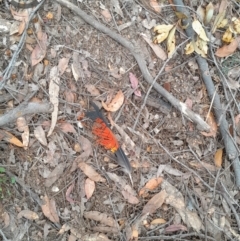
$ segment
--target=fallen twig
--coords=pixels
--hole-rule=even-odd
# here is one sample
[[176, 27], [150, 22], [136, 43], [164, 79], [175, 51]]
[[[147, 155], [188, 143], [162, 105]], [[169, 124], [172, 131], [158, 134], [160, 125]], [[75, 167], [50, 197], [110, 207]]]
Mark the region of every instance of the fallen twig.
[[53, 111], [52, 106], [50, 103], [38, 103], [28, 102], [30, 103], [23, 102], [17, 107], [11, 110], [2, 116], [0, 118], [0, 126], [3, 126], [14, 121], [19, 117], [29, 114], [49, 113], [50, 113]]
[[[208, 94], [210, 99], [213, 103], [213, 107], [214, 111], [224, 143], [227, 156], [232, 162], [235, 174], [236, 182], [237, 187], [240, 187], [240, 165], [238, 157], [239, 153], [229, 132], [229, 125], [226, 119], [226, 116], [221, 103], [220, 98], [216, 90], [211, 77], [206, 59], [205, 59], [200, 56], [199, 55], [196, 59], [200, 69], [203, 80], [207, 89]], [[174, 0], [173, 2], [176, 6], [177, 11], [183, 14], [189, 18], [183, 19], [183, 25], [188, 26], [185, 31], [188, 37], [193, 38], [194, 34], [192, 27], [190, 14], [183, 4], [182, 0]]]
[[[57, 0], [57, 2], [68, 8], [74, 12], [79, 16], [86, 22], [98, 30], [106, 34], [114, 40], [129, 50], [132, 54], [136, 60], [143, 75], [146, 81], [151, 85], [154, 81], [153, 78], [149, 72], [144, 58], [141, 53], [141, 48], [126, 39], [120, 35], [111, 30], [101, 23], [92, 17], [87, 14], [79, 8], [73, 4], [66, 0]], [[196, 123], [199, 129], [209, 131], [210, 129], [209, 125], [203, 120], [200, 116], [189, 109], [187, 107], [184, 103], [180, 101], [173, 96], [158, 83], [154, 83], [153, 88], [173, 105], [177, 109], [181, 112], [187, 117], [191, 120]]]

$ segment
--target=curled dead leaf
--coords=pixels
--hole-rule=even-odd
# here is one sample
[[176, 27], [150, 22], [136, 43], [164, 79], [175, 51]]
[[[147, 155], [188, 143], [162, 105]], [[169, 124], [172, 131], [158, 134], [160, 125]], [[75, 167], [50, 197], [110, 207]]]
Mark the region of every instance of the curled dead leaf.
[[165, 52], [161, 47], [161, 46], [158, 45], [153, 43], [152, 40], [149, 39], [146, 35], [142, 33], [141, 35], [143, 38], [149, 45], [152, 49], [156, 55], [156, 56], [162, 60], [166, 60], [167, 58], [167, 56]]
[[105, 178], [101, 177], [101, 175], [96, 172], [93, 168], [93, 167], [89, 165], [84, 162], [80, 162], [78, 166], [79, 166], [79, 168], [83, 171], [86, 176], [87, 176], [92, 180], [96, 182], [104, 182], [106, 181]]
[[163, 180], [162, 177], [157, 177], [159, 178], [153, 178], [148, 181], [145, 185], [139, 192], [139, 196], [141, 196], [147, 192], [149, 191], [147, 190], [153, 190], [159, 186], [159, 185], [162, 181]]
[[11, 133], [4, 130], [0, 130], [0, 135], [1, 139], [10, 143], [19, 147], [24, 147], [23, 143], [17, 138], [11, 134]]
[[201, 132], [202, 135], [209, 137], [211, 136], [216, 137], [218, 127], [217, 126], [217, 122], [216, 124], [215, 118], [212, 112], [210, 112], [206, 119], [207, 124], [210, 126], [210, 132], [206, 133], [208, 132]]
[[23, 210], [19, 212], [17, 216], [18, 220], [19, 219], [23, 217], [30, 220], [35, 220], [39, 218], [38, 214], [30, 210]]
[[92, 194], [93, 195], [95, 188], [95, 182], [89, 178], [87, 178], [85, 182], [85, 191], [87, 199], [91, 198]]
[[103, 102], [102, 103], [103, 108], [108, 111], [114, 112], [118, 110], [122, 105], [124, 101], [124, 95], [122, 91], [120, 90], [111, 101], [109, 104], [107, 104]]
[[86, 84], [85, 86], [88, 92], [93, 96], [99, 96], [100, 94], [99, 90], [93, 85], [91, 84]]
[[147, 214], [147, 213], [151, 214], [155, 212], [157, 209], [161, 207], [165, 200], [167, 196], [167, 194], [165, 190], [162, 190], [162, 191], [154, 195], [147, 203], [144, 207], [142, 211], [142, 214]]
[[59, 219], [56, 208], [55, 200], [53, 199], [50, 200], [48, 196], [46, 194], [43, 198], [44, 203], [43, 203], [41, 207], [44, 215], [51, 221], [54, 223], [59, 223]]
[[240, 37], [236, 37], [229, 45], [225, 45], [222, 47], [218, 49], [217, 50], [215, 54], [216, 56], [221, 57], [226, 57], [234, 53], [236, 50], [240, 41]]
[[42, 145], [47, 146], [47, 141], [44, 130], [43, 129], [41, 125], [37, 127], [34, 129], [34, 134], [37, 139]]

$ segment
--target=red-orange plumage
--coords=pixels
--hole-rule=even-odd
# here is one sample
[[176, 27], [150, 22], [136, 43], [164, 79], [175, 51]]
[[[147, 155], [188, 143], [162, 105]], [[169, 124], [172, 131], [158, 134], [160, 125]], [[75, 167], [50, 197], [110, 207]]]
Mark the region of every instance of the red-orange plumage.
[[108, 128], [103, 120], [99, 118], [96, 118], [93, 125], [92, 130], [93, 134], [97, 136], [97, 143], [103, 146], [105, 149], [110, 150], [113, 152], [116, 152], [119, 147], [119, 144], [116, 138], [110, 128]]
[[115, 136], [111, 130], [107, 123], [108, 123], [105, 117], [97, 106], [94, 102], [91, 102], [91, 105], [94, 107], [94, 111], [90, 111], [86, 112], [86, 117], [90, 118], [93, 122], [92, 130], [93, 134], [97, 137], [97, 143], [105, 148], [105, 149], [110, 150], [114, 153], [120, 166], [122, 166], [125, 170], [130, 176], [131, 179], [131, 166], [129, 161], [127, 157], [118, 142]]

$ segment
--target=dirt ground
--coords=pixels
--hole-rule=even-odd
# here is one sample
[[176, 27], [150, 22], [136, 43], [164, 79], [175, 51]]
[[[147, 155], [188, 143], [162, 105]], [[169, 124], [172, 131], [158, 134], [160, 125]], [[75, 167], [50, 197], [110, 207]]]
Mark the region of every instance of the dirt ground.
[[[226, 29], [218, 29], [214, 34], [205, 59], [209, 69], [208, 75], [212, 79], [214, 95], [209, 94], [209, 90], [203, 80], [204, 73], [199, 65], [198, 53], [186, 54], [186, 45], [190, 41], [184, 30], [188, 27], [179, 22], [187, 17], [171, 5], [179, 1], [139, 1], [127, 0], [95, 1], [88, 0], [52, 1], [45, 0], [38, 10], [35, 6], [24, 9], [10, 6], [8, 1], [0, 1], [0, 25], [10, 29], [1, 32], [0, 85], [0, 241], [37, 240], [122, 240], [239, 240], [240, 217], [238, 172], [239, 120], [239, 47], [228, 57], [218, 57], [213, 53], [224, 44], [221, 39]], [[86, 111], [93, 110], [92, 101], [97, 104], [110, 124], [112, 130], [131, 165], [131, 172], [124, 164], [118, 163], [115, 154], [102, 146], [92, 130], [93, 121], [86, 117]], [[176, 25], [176, 47], [171, 57], [167, 56], [168, 43], [164, 41], [154, 50], [151, 45], [155, 34], [153, 28], [158, 24]], [[213, 20], [204, 27], [209, 34], [220, 5], [226, 3], [226, 17], [230, 22], [233, 17], [239, 18], [240, 1], [213, 1]], [[183, 1], [193, 21], [197, 16], [199, 6], [205, 9], [209, 1]], [[67, 6], [68, 2], [107, 28], [112, 32], [107, 34], [96, 22], [86, 23], [79, 12]], [[181, 106], [185, 106], [200, 118], [210, 129], [204, 129], [184, 112]], [[170, 97], [164, 96], [161, 91], [146, 80], [146, 76], [150, 76]], [[119, 35], [134, 46], [134, 53], [123, 43]], [[221, 103], [219, 110], [211, 97], [218, 95]], [[233, 143], [237, 153], [229, 151], [226, 143]], [[117, 106], [115, 111], [109, 107], [114, 101]], [[226, 121], [228, 128], [224, 129], [220, 123]], [[136, 55], [145, 62], [142, 66]], [[110, 111], [102, 107], [106, 103]], [[175, 98], [171, 103], [170, 96]]]

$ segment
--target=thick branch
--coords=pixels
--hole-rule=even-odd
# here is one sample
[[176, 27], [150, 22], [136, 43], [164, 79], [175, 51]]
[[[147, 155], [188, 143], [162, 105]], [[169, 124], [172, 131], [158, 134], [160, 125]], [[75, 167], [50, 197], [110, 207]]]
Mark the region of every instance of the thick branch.
[[47, 113], [51, 113], [53, 110], [52, 105], [49, 103], [35, 103], [31, 102], [27, 103], [24, 102], [17, 107], [11, 110], [2, 116], [0, 118], [0, 126], [3, 126], [14, 121], [19, 117], [29, 114]]
[[[232, 161], [236, 179], [236, 185], [240, 188], [240, 165], [238, 156], [239, 154], [235, 144], [228, 130], [229, 125], [226, 119], [226, 116], [223, 110], [219, 95], [217, 93], [210, 74], [207, 61], [199, 55], [197, 59], [198, 64], [201, 71], [202, 78], [206, 86], [208, 94], [210, 99], [213, 103], [213, 107], [216, 118], [219, 125], [220, 131], [224, 141], [225, 148], [228, 158]], [[186, 30], [187, 37], [193, 38], [193, 31], [192, 27], [190, 14], [185, 6], [181, 0], [173, 0], [174, 4], [177, 5], [176, 10], [189, 17], [183, 21], [184, 26], [188, 26]]]

